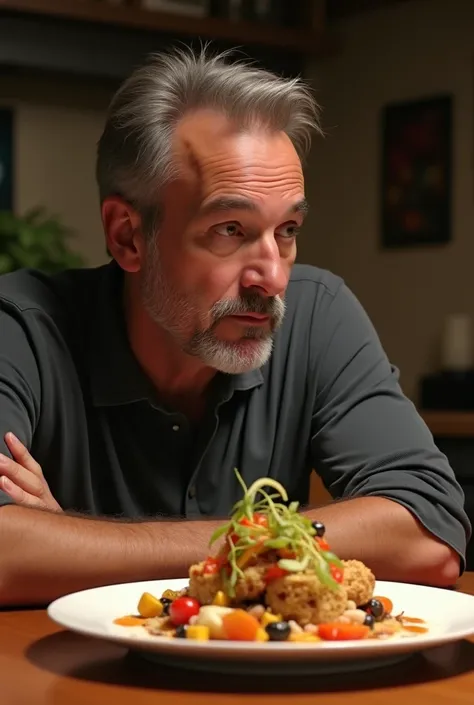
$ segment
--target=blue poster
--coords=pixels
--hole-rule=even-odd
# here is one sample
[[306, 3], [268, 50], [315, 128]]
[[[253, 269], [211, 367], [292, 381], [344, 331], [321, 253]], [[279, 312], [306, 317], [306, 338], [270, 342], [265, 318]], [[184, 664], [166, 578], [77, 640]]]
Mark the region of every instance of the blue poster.
[[0, 111], [0, 210], [13, 210], [13, 114], [11, 109], [2, 109]]

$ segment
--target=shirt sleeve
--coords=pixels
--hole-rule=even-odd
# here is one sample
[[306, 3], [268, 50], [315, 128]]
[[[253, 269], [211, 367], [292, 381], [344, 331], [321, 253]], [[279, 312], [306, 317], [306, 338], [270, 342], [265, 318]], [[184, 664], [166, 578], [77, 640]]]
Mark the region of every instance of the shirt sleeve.
[[380, 496], [396, 501], [408, 509], [428, 531], [457, 551], [465, 565], [466, 545], [471, 535], [471, 526], [464, 509], [464, 494], [445, 455], [437, 448], [432, 435], [412, 403], [401, 390], [398, 371], [388, 360], [373, 326], [361, 305], [346, 285], [342, 284], [328, 306], [325, 325], [315, 324], [314, 335], [319, 337], [319, 352], [315, 367], [317, 382], [312, 427], [312, 461], [324, 484], [333, 497], [339, 499], [366, 496]]
[[[30, 449], [32, 444], [34, 432], [39, 417], [40, 405], [40, 376], [35, 357], [26, 332], [18, 321], [11, 314], [0, 310], [0, 453], [11, 457], [10, 453], [4, 439], [7, 432], [11, 431]], [[12, 500], [4, 493], [0, 491], [0, 505], [11, 504]]]

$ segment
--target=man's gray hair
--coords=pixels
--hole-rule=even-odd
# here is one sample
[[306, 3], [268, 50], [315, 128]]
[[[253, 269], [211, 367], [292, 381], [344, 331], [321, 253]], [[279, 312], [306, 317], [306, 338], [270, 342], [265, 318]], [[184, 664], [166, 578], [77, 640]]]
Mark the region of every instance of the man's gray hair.
[[144, 215], [159, 208], [159, 190], [173, 175], [173, 163], [171, 154], [173, 133], [176, 124], [185, 114], [198, 109], [214, 109], [226, 115], [243, 130], [256, 126], [275, 131], [283, 131], [288, 135], [302, 160], [309, 150], [312, 132], [321, 133], [319, 118], [320, 109], [309, 88], [300, 78], [283, 78], [243, 61], [229, 61], [231, 51], [212, 56], [205, 46], [198, 52], [180, 48], [170, 52], [153, 55], [124, 82], [111, 101], [103, 134], [99, 140], [96, 173], [101, 201], [110, 195], [119, 195], [131, 203]]

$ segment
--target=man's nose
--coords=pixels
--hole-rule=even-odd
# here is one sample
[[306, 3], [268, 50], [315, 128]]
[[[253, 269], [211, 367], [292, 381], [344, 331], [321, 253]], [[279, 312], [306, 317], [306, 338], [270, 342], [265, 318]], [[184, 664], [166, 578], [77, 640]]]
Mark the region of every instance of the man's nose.
[[245, 269], [243, 273], [241, 283], [244, 288], [251, 289], [258, 289], [260, 294], [270, 297], [281, 295], [285, 290], [287, 286], [290, 273], [291, 264], [287, 259], [282, 257], [277, 243], [273, 235], [270, 238], [266, 238], [259, 242], [252, 260]]

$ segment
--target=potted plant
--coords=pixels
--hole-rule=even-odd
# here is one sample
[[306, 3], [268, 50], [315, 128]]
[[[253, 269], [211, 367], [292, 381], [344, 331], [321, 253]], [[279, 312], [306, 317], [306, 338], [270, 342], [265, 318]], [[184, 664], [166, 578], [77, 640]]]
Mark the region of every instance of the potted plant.
[[44, 208], [35, 208], [21, 216], [9, 211], [0, 211], [0, 275], [24, 268], [37, 269], [47, 273], [54, 273], [65, 269], [84, 266], [85, 262], [81, 256], [70, 248], [67, 241], [72, 234], [72, 230], [65, 226], [60, 219], [47, 213]]

